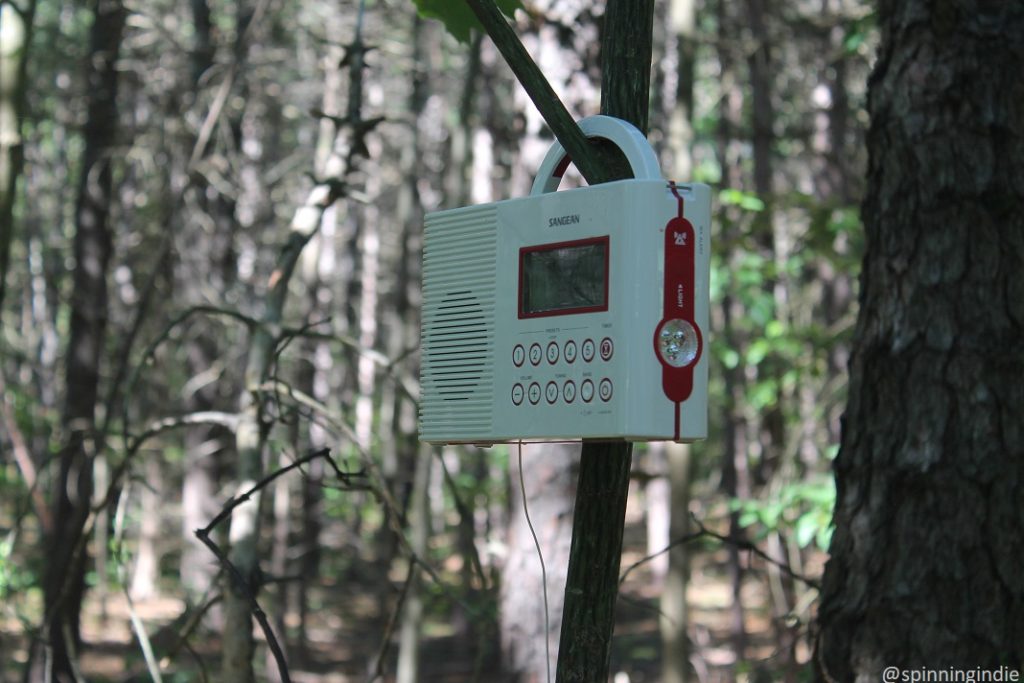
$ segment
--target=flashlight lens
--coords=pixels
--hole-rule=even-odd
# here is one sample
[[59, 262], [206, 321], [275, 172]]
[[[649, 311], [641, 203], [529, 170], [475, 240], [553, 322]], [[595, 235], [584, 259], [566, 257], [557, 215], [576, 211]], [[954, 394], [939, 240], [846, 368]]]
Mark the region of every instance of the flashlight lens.
[[695, 328], [687, 321], [679, 319], [665, 321], [659, 334], [658, 350], [663, 360], [672, 367], [684, 367], [694, 363], [699, 350], [699, 337]]

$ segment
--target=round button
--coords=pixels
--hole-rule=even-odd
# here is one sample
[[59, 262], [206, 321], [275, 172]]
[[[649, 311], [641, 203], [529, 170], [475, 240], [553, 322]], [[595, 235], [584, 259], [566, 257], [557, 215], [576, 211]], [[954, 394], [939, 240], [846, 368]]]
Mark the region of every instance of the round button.
[[564, 343], [563, 356], [567, 363], [573, 363], [577, 356], [577, 346], [574, 340], [570, 340]]
[[534, 405], [538, 404], [540, 400], [541, 396], [541, 389], [539, 384], [535, 382], [530, 384], [528, 391], [528, 398], [530, 403]]
[[559, 393], [558, 386], [553, 380], [547, 383], [545, 390], [545, 398], [549, 404], [553, 404], [557, 400]]
[[512, 358], [513, 362], [516, 367], [520, 367], [524, 364], [526, 355], [524, 347], [520, 344], [516, 344], [513, 349]]
[[571, 403], [575, 400], [576, 394], [576, 388], [575, 383], [571, 380], [566, 380], [563, 386], [562, 393], [564, 399], [566, 403]]
[[609, 361], [612, 357], [614, 348], [612, 340], [606, 336], [600, 343], [600, 353], [602, 360]]
[[581, 353], [584, 361], [589, 362], [593, 360], [595, 353], [595, 346], [593, 340], [587, 339], [582, 342]]
[[690, 322], [680, 319], [670, 319], [662, 322], [656, 334], [656, 347], [661, 358], [667, 365], [674, 367], [684, 367], [690, 365], [697, 359], [700, 349], [699, 333]]
[[532, 365], [536, 366], [540, 364], [542, 357], [542, 350], [538, 342], [531, 345], [529, 352], [529, 359]]
[[613, 392], [613, 388], [611, 380], [607, 378], [603, 378], [600, 382], [599, 387], [599, 394], [602, 401], [606, 402], [611, 399]]
[[547, 347], [546, 354], [547, 352], [547, 360], [549, 364], [554, 364], [558, 362], [559, 356], [559, 345], [555, 342], [550, 342]]
[[513, 404], [517, 406], [521, 405], [524, 399], [525, 391], [522, 385], [517, 383], [513, 386], [511, 395]]
[[589, 379], [587, 379], [582, 382], [580, 389], [580, 396], [583, 401], [589, 403], [593, 399], [594, 393], [594, 383]]

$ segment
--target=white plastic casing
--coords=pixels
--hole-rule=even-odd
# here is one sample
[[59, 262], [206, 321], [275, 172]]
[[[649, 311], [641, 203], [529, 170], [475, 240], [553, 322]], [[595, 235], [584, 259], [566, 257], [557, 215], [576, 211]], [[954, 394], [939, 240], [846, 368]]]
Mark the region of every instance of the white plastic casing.
[[[539, 177], [534, 189], [545, 194], [428, 214], [424, 249], [420, 426], [421, 440], [431, 443], [482, 443], [592, 439], [693, 441], [707, 437], [707, 411], [710, 191], [704, 184], [672, 184], [660, 178], [626, 180], [561, 192], [549, 192], [552, 184]], [[607, 244], [606, 304], [559, 312], [532, 313], [521, 310], [521, 260], [524, 253], [566, 244]], [[676, 307], [700, 334], [698, 358], [686, 368], [674, 368], [658, 353], [658, 336], [665, 321], [674, 320]], [[673, 244], [686, 244], [686, 252], [667, 254]], [[682, 224], [693, 230], [682, 238], [677, 230]]]

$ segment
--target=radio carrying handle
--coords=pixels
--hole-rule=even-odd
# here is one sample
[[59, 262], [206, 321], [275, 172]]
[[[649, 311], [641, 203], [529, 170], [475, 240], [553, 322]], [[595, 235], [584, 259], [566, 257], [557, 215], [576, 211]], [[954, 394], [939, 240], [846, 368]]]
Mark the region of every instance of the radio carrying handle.
[[[615, 145], [622, 151], [629, 163], [635, 179], [657, 180], [662, 178], [659, 164], [656, 156], [648, 141], [641, 131], [625, 120], [603, 115], [595, 115], [580, 120], [578, 124], [583, 133], [590, 138], [596, 137], [606, 139]], [[529, 195], [533, 196], [556, 191], [564, 173], [571, 161], [562, 145], [556, 140], [549, 149], [541, 165]]]

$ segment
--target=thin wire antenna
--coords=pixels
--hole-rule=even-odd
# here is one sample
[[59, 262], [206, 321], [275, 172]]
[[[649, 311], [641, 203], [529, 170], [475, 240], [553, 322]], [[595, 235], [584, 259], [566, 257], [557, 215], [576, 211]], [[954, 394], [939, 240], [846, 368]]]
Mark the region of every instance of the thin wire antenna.
[[547, 683], [551, 683], [550, 631], [546, 568], [539, 540], [529, 514], [523, 473], [522, 456], [522, 441], [518, 441], [518, 458], [519, 480], [525, 517], [535, 545], [541, 568], [542, 578], [542, 589], [544, 608], [544, 636]]

